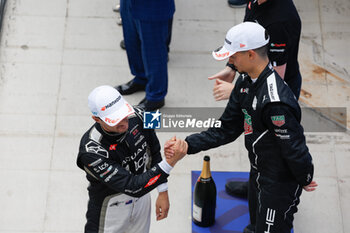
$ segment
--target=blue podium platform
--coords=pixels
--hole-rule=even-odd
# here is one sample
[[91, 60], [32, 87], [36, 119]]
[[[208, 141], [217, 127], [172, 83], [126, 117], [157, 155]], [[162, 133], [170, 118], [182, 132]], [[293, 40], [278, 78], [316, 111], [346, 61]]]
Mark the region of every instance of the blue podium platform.
[[[244, 228], [249, 224], [249, 215], [248, 202], [246, 199], [236, 198], [229, 195], [225, 192], [225, 185], [227, 181], [247, 181], [249, 177], [249, 172], [218, 172], [212, 171], [212, 176], [215, 182], [217, 190], [217, 198], [216, 217], [216, 221], [214, 225], [210, 227], [200, 227], [196, 225], [192, 222], [192, 233], [242, 233]], [[200, 174], [200, 171], [192, 171], [191, 175], [192, 185], [192, 206], [193, 200], [193, 194], [194, 186]]]

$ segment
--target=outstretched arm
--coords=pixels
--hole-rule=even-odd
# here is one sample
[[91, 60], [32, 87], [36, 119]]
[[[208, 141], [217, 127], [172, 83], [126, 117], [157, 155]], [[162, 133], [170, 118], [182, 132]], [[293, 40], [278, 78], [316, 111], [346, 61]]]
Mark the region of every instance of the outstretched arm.
[[236, 83], [235, 90], [230, 94], [230, 99], [226, 107], [224, 112], [220, 118], [221, 126], [216, 128], [216, 127], [209, 128], [209, 129], [200, 133], [190, 135], [185, 139], [188, 144], [188, 154], [192, 154], [196, 153], [223, 145], [233, 141], [244, 131], [243, 126], [244, 116], [239, 103], [237, 95], [238, 91], [238, 86]]

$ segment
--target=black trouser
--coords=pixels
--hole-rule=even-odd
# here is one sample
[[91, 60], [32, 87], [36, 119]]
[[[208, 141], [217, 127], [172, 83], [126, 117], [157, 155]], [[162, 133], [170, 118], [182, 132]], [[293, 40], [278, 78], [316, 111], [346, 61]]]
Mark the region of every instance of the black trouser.
[[302, 190], [302, 187], [294, 181], [283, 182], [274, 180], [265, 176], [261, 176], [261, 174], [253, 170], [250, 173], [248, 194], [250, 218], [251, 224], [256, 225], [255, 233], [290, 233], [293, 226], [293, 216], [297, 211], [297, 207]]

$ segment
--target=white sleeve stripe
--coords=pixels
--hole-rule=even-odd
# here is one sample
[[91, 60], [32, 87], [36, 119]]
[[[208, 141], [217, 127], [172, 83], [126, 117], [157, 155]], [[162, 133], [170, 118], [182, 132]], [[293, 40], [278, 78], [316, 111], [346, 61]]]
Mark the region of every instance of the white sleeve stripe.
[[168, 164], [165, 160], [163, 160], [159, 163], [158, 164], [159, 166], [165, 173], [170, 174], [170, 170], [171, 171], [173, 167]]
[[164, 192], [168, 190], [168, 186], [167, 183], [163, 183], [157, 186], [157, 188], [158, 192]]
[[271, 102], [279, 102], [280, 100], [277, 89], [276, 78], [275, 74], [273, 72], [267, 79], [267, 86], [268, 92]]

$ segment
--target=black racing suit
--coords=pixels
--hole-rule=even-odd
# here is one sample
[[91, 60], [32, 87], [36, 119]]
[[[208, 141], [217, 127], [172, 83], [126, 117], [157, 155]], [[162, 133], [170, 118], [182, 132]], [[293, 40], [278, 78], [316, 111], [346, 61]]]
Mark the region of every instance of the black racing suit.
[[85, 228], [85, 232], [101, 232], [101, 219], [104, 218], [108, 209], [102, 209], [103, 203], [113, 195], [123, 193], [133, 197], [140, 197], [149, 192], [160, 184], [166, 182], [168, 175], [159, 165], [162, 160], [160, 152], [160, 145], [154, 130], [143, 129], [143, 123], [142, 114], [139, 109], [135, 109], [135, 115], [129, 117], [129, 126], [127, 132], [119, 135], [106, 133], [97, 122], [82, 136], [77, 161], [77, 165], [86, 172], [86, 176], [90, 184], [88, 188], [89, 196], [88, 208], [86, 216], [87, 220]]
[[244, 132], [245, 136], [245, 146], [248, 151], [251, 167], [250, 176], [249, 203], [251, 223], [256, 225], [256, 233], [266, 232], [289, 233], [292, 227], [293, 215], [297, 210], [302, 187], [309, 184], [312, 180], [313, 174], [312, 158], [308, 151], [300, 122], [301, 116], [301, 110], [292, 92], [269, 64], [260, 75], [254, 84], [248, 75], [242, 75], [238, 78], [225, 110], [220, 119], [222, 123], [221, 128], [211, 128], [198, 134], [189, 135], [186, 139], [188, 146], [188, 153], [193, 154], [203, 150], [207, 150], [233, 141]]
[[269, 45], [269, 58], [273, 66], [279, 66], [287, 63], [284, 78], [298, 100], [300, 94], [302, 78], [299, 70], [298, 57], [298, 53], [301, 30], [301, 21], [293, 0], [269, 0], [263, 4], [259, 5], [257, 0], [250, 0], [247, 5], [244, 21], [248, 21], [257, 22], [267, 30], [270, 36]]

